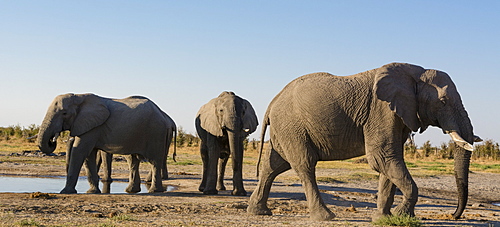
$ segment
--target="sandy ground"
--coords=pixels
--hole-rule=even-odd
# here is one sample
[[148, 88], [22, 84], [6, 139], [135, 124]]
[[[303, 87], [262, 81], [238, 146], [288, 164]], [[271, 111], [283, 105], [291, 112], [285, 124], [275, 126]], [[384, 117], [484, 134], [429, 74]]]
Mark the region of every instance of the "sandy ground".
[[[201, 166], [197, 163], [190, 165], [169, 165], [170, 180], [164, 180], [164, 185], [175, 186], [175, 190], [163, 193], [150, 194], [146, 193], [132, 194], [121, 193], [113, 194], [76, 194], [69, 195], [59, 194], [0, 193], [0, 226], [17, 226], [29, 224], [43, 226], [371, 226], [371, 214], [375, 211], [377, 180], [373, 179], [354, 180], [349, 182], [319, 183], [323, 197], [329, 208], [338, 216], [332, 221], [318, 222], [309, 220], [307, 204], [302, 188], [293, 171], [289, 171], [279, 176], [273, 186], [268, 205], [273, 212], [273, 216], [256, 216], [247, 214], [246, 209], [249, 196], [241, 197], [230, 195], [230, 191], [225, 191], [213, 196], [204, 195], [197, 190], [200, 179]], [[461, 220], [454, 220], [450, 218], [455, 209], [456, 201], [455, 185], [453, 176], [447, 175], [414, 179], [419, 187], [420, 196], [416, 209], [416, 214], [422, 221], [425, 226], [500, 226], [500, 207], [491, 205], [495, 201], [500, 201], [500, 174], [474, 172], [470, 174], [469, 203]], [[0, 174], [14, 176], [65, 176], [64, 166], [57, 164], [35, 164], [0, 162]], [[245, 186], [250, 195], [257, 183], [254, 165], [244, 164]], [[126, 163], [117, 161], [113, 165], [114, 170], [113, 178], [126, 181], [128, 172]], [[333, 176], [356, 170], [336, 168], [334, 169], [318, 169], [318, 176]], [[226, 179], [226, 188], [231, 189], [231, 175], [229, 170]], [[148, 164], [141, 164], [141, 176], [146, 176]], [[64, 157], [40, 157], [40, 159], [64, 159]], [[396, 205], [401, 198], [399, 194], [396, 199]], [[36, 192], [36, 184], [32, 189]]]

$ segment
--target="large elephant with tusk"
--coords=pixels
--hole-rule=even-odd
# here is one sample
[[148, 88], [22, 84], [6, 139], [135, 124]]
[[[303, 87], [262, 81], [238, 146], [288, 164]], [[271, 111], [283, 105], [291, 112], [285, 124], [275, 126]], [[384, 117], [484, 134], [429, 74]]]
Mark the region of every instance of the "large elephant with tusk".
[[[224, 178], [225, 167], [230, 156], [232, 156], [233, 174], [233, 195], [247, 195], [243, 185], [242, 173], [243, 157], [243, 142], [249, 134], [255, 131], [258, 125], [258, 121], [252, 106], [248, 101], [236, 95], [232, 92], [222, 92], [219, 96], [211, 100], [200, 108], [196, 117], [195, 124], [197, 132], [201, 140], [200, 151], [203, 164], [203, 175], [199, 190], [206, 194], [217, 194], [219, 190], [226, 190], [223, 182]], [[217, 165], [219, 161], [219, 175], [217, 175]]]
[[148, 192], [163, 192], [164, 188], [162, 184], [162, 171], [166, 171], [166, 158], [175, 128], [175, 122], [154, 103], [145, 97], [134, 96], [123, 99], [114, 99], [101, 97], [94, 94], [68, 94], [58, 95], [49, 107], [40, 128], [37, 140], [38, 146], [42, 152], [51, 153], [55, 150], [58, 135], [62, 131], [70, 130], [70, 136], [74, 138], [68, 154], [66, 187], [60, 193], [77, 193], [75, 188], [82, 165], [85, 161], [88, 176], [92, 191], [96, 193], [100, 192], [98, 188], [98, 180], [96, 158], [98, 150], [104, 151], [110, 154], [126, 154], [129, 162], [130, 174], [129, 185], [125, 191], [132, 193], [140, 191], [139, 163], [141, 159], [146, 158], [152, 165], [152, 182]]
[[374, 219], [390, 214], [397, 187], [403, 194], [403, 200], [391, 213], [413, 215], [418, 196], [418, 189], [405, 164], [403, 156], [404, 144], [410, 132], [424, 131], [430, 126], [440, 127], [460, 148], [455, 151], [455, 173], [458, 191], [458, 206], [453, 216], [459, 219], [467, 204], [469, 163], [474, 141], [480, 141], [479, 137], [474, 136], [473, 127], [455, 85], [449, 76], [444, 72], [404, 63], [392, 63], [381, 67], [354, 75], [341, 77], [325, 73], [314, 73], [297, 78], [288, 84], [270, 103], [264, 117], [261, 137], [263, 141], [267, 126], [270, 128], [270, 151], [266, 153], [259, 169], [260, 177], [257, 187], [251, 196], [247, 209], [249, 213], [270, 215], [271, 211], [266, 205], [272, 183], [276, 176], [292, 168], [297, 172], [303, 184], [308, 202], [311, 218], [315, 220], [328, 220], [336, 217], [325, 205], [319, 193], [315, 177], [315, 167], [318, 161], [341, 160], [366, 155], [370, 167], [380, 173], [377, 202], [377, 211], [374, 215]]

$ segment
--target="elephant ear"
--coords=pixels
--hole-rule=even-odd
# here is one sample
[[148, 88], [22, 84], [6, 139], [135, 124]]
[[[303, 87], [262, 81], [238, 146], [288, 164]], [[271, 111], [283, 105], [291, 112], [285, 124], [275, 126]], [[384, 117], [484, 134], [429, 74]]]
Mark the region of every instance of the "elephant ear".
[[399, 63], [393, 63], [384, 66], [378, 69], [375, 79], [374, 88], [375, 93], [378, 99], [389, 103], [389, 108], [399, 116], [407, 127], [416, 132], [420, 127], [420, 121], [418, 116], [417, 81], [419, 81], [420, 75], [425, 71], [422, 67], [414, 65]]
[[110, 113], [107, 107], [101, 98], [93, 94], [89, 94], [82, 97], [82, 102], [80, 103], [76, 117], [70, 130], [70, 136], [79, 136], [102, 124], [107, 120], [110, 115]]
[[216, 99], [218, 98], [214, 98], [207, 103], [201, 107], [197, 114], [197, 116], [199, 119], [201, 128], [213, 135], [218, 137], [223, 136], [223, 132], [222, 127], [216, 113], [217, 109], [215, 103], [216, 105]]
[[249, 130], [245, 132], [248, 134], [249, 134], [253, 133], [256, 129], [258, 125], [258, 119], [252, 106], [247, 100], [243, 99], [242, 102], [245, 113], [242, 120], [243, 122], [243, 128], [244, 130], [248, 129]]

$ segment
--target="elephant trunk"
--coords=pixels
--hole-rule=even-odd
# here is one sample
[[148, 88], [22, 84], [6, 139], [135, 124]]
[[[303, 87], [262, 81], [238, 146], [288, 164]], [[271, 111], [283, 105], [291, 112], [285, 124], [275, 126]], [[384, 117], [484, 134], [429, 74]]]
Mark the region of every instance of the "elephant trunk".
[[[55, 128], [59, 128], [56, 123], [49, 121], [45, 119], [50, 118], [50, 116], [46, 116], [41, 126], [38, 134], [37, 143], [39, 148], [42, 152], [47, 154], [51, 153], [56, 149], [57, 145], [57, 139], [61, 130], [55, 130]], [[62, 129], [62, 125], [60, 128]]]
[[455, 131], [449, 131], [449, 135], [456, 144], [457, 148], [454, 154], [454, 162], [455, 160], [454, 169], [456, 182], [457, 186], [458, 198], [458, 203], [457, 208], [453, 215], [453, 218], [458, 219], [462, 214], [467, 204], [468, 196], [468, 180], [470, 160], [473, 149], [474, 136], [472, 131], [472, 126], [468, 120], [466, 123], [461, 126], [459, 132]]
[[455, 175], [458, 193], [458, 205], [456, 210], [453, 215], [453, 218], [458, 219], [462, 214], [465, 209], [467, 203], [468, 197], [468, 179], [470, 159], [471, 155], [471, 151], [466, 150], [463, 148], [457, 148], [454, 157], [455, 162], [454, 166], [455, 170]]
[[243, 146], [241, 137], [243, 132], [242, 126], [241, 119], [236, 117], [231, 120], [227, 128], [227, 132], [229, 147], [232, 158], [233, 172], [233, 179], [234, 187], [238, 189], [238, 188], [243, 189], [242, 176], [243, 154]]
[[[232, 132], [228, 131], [228, 140], [230, 152], [233, 159], [234, 164], [237, 165], [242, 165], [243, 153], [243, 149], [241, 141], [239, 137], [240, 137], [239, 133], [237, 132]], [[238, 168], [241, 169], [241, 168], [242, 167]], [[236, 166], [234, 167], [237, 168]]]

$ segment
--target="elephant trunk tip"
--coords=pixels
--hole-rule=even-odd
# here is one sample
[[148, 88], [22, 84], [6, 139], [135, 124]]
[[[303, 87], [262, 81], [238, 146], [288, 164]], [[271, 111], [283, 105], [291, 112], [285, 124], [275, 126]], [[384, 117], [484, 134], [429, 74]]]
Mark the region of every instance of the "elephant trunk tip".
[[47, 140], [45, 139], [40, 139], [39, 137], [39, 144], [38, 146], [41, 152], [48, 154], [53, 153], [57, 147], [57, 142], [58, 134], [53, 137]]

